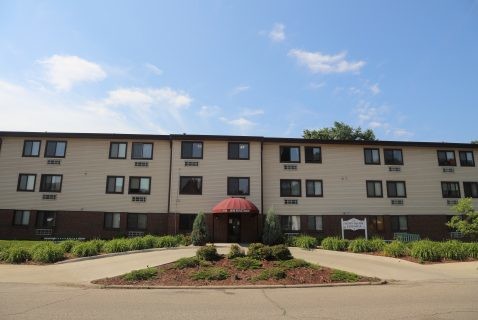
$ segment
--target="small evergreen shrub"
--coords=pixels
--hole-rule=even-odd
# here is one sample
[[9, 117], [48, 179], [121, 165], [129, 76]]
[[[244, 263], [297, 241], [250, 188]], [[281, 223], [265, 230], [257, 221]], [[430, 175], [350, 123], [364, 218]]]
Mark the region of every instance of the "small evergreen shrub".
[[[290, 251], [287, 246], [283, 245], [277, 245], [270, 247], [271, 252], [270, 257], [265, 259], [274, 260], [287, 260], [292, 259], [292, 255]], [[264, 247], [263, 251], [265, 250], [267, 251], [266, 247], [265, 249]]]
[[230, 246], [230, 250], [227, 256], [229, 259], [233, 259], [239, 257], [244, 257], [245, 255], [245, 251], [239, 246], [235, 244], [233, 244]]
[[337, 237], [327, 237], [322, 240], [322, 241], [321, 245], [323, 249], [337, 251], [343, 251], [347, 250], [348, 246], [348, 240], [344, 239], [341, 239]]
[[206, 244], [208, 236], [208, 232], [204, 213], [200, 212], [196, 217], [193, 224], [193, 228], [191, 234], [191, 236], [192, 244], [196, 246], [202, 246]]
[[79, 241], [73, 240], [64, 240], [66, 241], [62, 241], [59, 245], [61, 246], [65, 253], [70, 253], [72, 249], [76, 244], [80, 243]]
[[163, 248], [175, 247], [179, 246], [180, 239], [177, 237], [169, 235], [167, 235], [165, 236], [160, 237], [157, 239], [157, 243], [158, 247]]
[[286, 271], [284, 268], [278, 267], [274, 267], [267, 269], [263, 270], [260, 274], [256, 276], [251, 279], [252, 281], [267, 280], [272, 278], [278, 280], [286, 278]]
[[348, 247], [348, 251], [350, 251], [356, 253], [369, 252], [373, 251], [369, 241], [363, 238], [359, 238], [350, 241]]
[[191, 278], [194, 280], [223, 280], [229, 277], [229, 275], [226, 269], [218, 267], [208, 267], [210, 268], [205, 268], [198, 271], [192, 274]]
[[275, 214], [272, 208], [268, 210], [264, 224], [262, 239], [263, 243], [267, 245], [272, 245], [279, 244], [283, 242], [283, 236], [280, 222], [279, 217]]
[[318, 240], [314, 237], [306, 235], [301, 235], [294, 238], [294, 246], [307, 250], [314, 249], [318, 246]]
[[122, 238], [117, 238], [106, 242], [103, 247], [104, 247], [105, 252], [110, 253], [125, 252], [130, 250], [130, 239]]
[[470, 243], [465, 243], [463, 244], [465, 247], [467, 251], [467, 253], [469, 257], [474, 259], [478, 259], [478, 242], [474, 242]]
[[17, 264], [25, 262], [31, 259], [31, 255], [29, 251], [25, 248], [14, 246], [11, 247], [6, 249], [4, 254], [3, 255], [3, 260], [8, 263], [12, 263]]
[[375, 237], [370, 240], [368, 240], [369, 244], [369, 248], [371, 249], [371, 252], [379, 252], [383, 251], [384, 247], [385, 247], [386, 243], [383, 239], [378, 237]]
[[331, 279], [332, 281], [341, 282], [355, 282], [359, 281], [360, 277], [357, 275], [356, 274], [340, 270], [334, 270], [331, 274]]
[[209, 246], [204, 246], [200, 248], [196, 251], [196, 255], [199, 260], [214, 261], [218, 260], [220, 257], [217, 252], [217, 251], [216, 247], [212, 245], [207, 245]]
[[284, 237], [284, 244], [289, 247], [296, 247], [296, 243], [295, 241], [298, 236], [296, 235], [288, 235]]
[[423, 261], [440, 261], [443, 257], [442, 251], [442, 247], [440, 243], [429, 241], [431, 240], [422, 240], [413, 242], [411, 248], [410, 255], [415, 258], [422, 262]]
[[64, 259], [65, 252], [62, 246], [54, 244], [50, 242], [45, 242], [47, 243], [42, 243], [35, 246], [31, 249], [31, 254], [32, 260], [36, 262], [47, 263], [53, 263]]
[[262, 267], [262, 265], [261, 261], [254, 259], [250, 257], [238, 257], [234, 259], [233, 258], [232, 262], [235, 267], [240, 270], [257, 269], [261, 267]]
[[319, 266], [310, 263], [304, 260], [300, 259], [289, 259], [291, 260], [287, 260], [278, 262], [278, 266], [279, 266], [287, 270], [290, 269], [298, 268], [311, 267], [315, 269], [315, 268]]
[[261, 243], [253, 243], [249, 245], [248, 249], [247, 256], [251, 256], [249, 257], [259, 260], [270, 260], [272, 256], [272, 248]]
[[384, 249], [383, 247], [383, 252], [386, 256], [398, 258], [401, 257], [408, 255], [409, 249], [406, 244], [400, 241], [396, 240], [395, 240], [390, 243], [385, 245]]
[[199, 259], [196, 257], [185, 257], [187, 258], [182, 258], [178, 260], [174, 263], [174, 267], [178, 269], [190, 268], [197, 267], [199, 264]]
[[74, 256], [78, 257], [82, 257], [93, 256], [98, 255], [100, 252], [97, 243], [92, 241], [86, 241], [88, 242], [84, 242], [76, 244], [71, 250], [71, 252]]
[[465, 245], [462, 243], [456, 240], [450, 240], [452, 241], [448, 241], [441, 243], [442, 254], [444, 258], [452, 260], [465, 260], [469, 257], [469, 253]]
[[127, 249], [133, 251], [136, 250], [142, 250], [147, 248], [147, 245], [145, 240], [141, 237], [133, 237], [135, 238], [128, 239], [128, 245], [129, 249]]
[[184, 246], [190, 246], [192, 244], [192, 240], [190, 235], [178, 234], [180, 235], [177, 235], [179, 245]]
[[123, 279], [127, 281], [135, 281], [148, 280], [153, 278], [157, 276], [158, 272], [157, 268], [153, 267], [149, 267], [147, 268], [138, 270], [134, 270], [128, 273], [123, 276]]

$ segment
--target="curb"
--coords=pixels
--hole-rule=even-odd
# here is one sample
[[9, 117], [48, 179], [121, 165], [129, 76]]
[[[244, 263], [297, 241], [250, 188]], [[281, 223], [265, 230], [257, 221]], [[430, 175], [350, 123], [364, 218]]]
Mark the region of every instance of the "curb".
[[229, 289], [266, 289], [301, 288], [307, 288], [330, 287], [362, 286], [371, 285], [383, 285], [389, 283], [385, 280], [380, 280], [382, 281], [368, 282], [342, 283], [311, 284], [283, 285], [255, 285], [233, 286], [145, 286], [123, 285], [106, 285], [90, 284], [99, 289], [129, 289], [133, 290], [144, 289], [191, 289], [200, 290], [204, 289], [208, 290]]

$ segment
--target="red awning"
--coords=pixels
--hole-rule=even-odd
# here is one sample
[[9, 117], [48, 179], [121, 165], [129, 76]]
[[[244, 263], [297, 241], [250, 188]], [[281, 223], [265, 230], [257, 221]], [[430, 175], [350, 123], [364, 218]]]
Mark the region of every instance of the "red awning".
[[242, 213], [258, 213], [259, 211], [257, 207], [250, 201], [246, 199], [242, 198], [236, 198], [232, 197], [223, 200], [213, 207], [212, 212], [215, 213], [227, 213], [231, 212]]

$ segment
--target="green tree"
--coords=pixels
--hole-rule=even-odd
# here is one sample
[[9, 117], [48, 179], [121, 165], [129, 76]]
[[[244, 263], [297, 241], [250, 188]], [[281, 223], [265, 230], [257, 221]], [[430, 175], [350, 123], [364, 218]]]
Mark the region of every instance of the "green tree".
[[267, 213], [264, 225], [262, 239], [264, 244], [268, 245], [272, 245], [282, 243], [283, 239], [283, 236], [280, 223], [279, 218], [274, 212], [274, 211], [271, 207]]
[[478, 144], [478, 140], [474, 140], [470, 142], [472, 143], [470, 144]]
[[199, 212], [199, 213], [196, 217], [193, 223], [193, 226], [191, 234], [191, 238], [193, 245], [200, 246], [205, 245], [207, 241], [208, 235], [207, 224], [206, 226], [205, 216], [203, 212]]
[[478, 239], [478, 212], [474, 210], [471, 198], [463, 198], [459, 200], [458, 205], [453, 206], [453, 211], [455, 211], [457, 215], [453, 216], [451, 220], [446, 225], [460, 232], [465, 236], [470, 238], [474, 240]]
[[308, 139], [333, 140], [358, 140], [373, 141], [377, 140], [373, 131], [370, 129], [363, 131], [360, 127], [354, 128], [348, 125], [343, 122], [339, 122], [335, 121], [333, 127], [328, 127], [320, 129], [314, 130], [303, 130], [303, 138]]

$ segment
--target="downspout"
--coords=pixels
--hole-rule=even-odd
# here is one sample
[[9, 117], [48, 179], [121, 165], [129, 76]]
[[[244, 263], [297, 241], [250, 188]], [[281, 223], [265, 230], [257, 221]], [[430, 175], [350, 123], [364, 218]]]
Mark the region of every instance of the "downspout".
[[[171, 194], [171, 189], [172, 169], [172, 138], [170, 135], [169, 139], [170, 145], [170, 155], [169, 162], [170, 160], [169, 167], [169, 175], [168, 194], [168, 209], [167, 207], [168, 219], [170, 215]], [[176, 214], [174, 220], [175, 225], [174, 229], [174, 233], [177, 234], [177, 227]]]
[[[263, 180], [263, 139], [261, 139], [261, 153], [260, 158], [261, 166], [260, 164], [261, 175], [260, 173], [261, 179], [261, 211], [259, 215], [258, 213], [257, 230], [257, 235], [260, 236], [260, 225], [262, 225], [263, 216], [264, 212], [264, 203]], [[260, 218], [261, 224], [259, 224], [259, 216]]]

